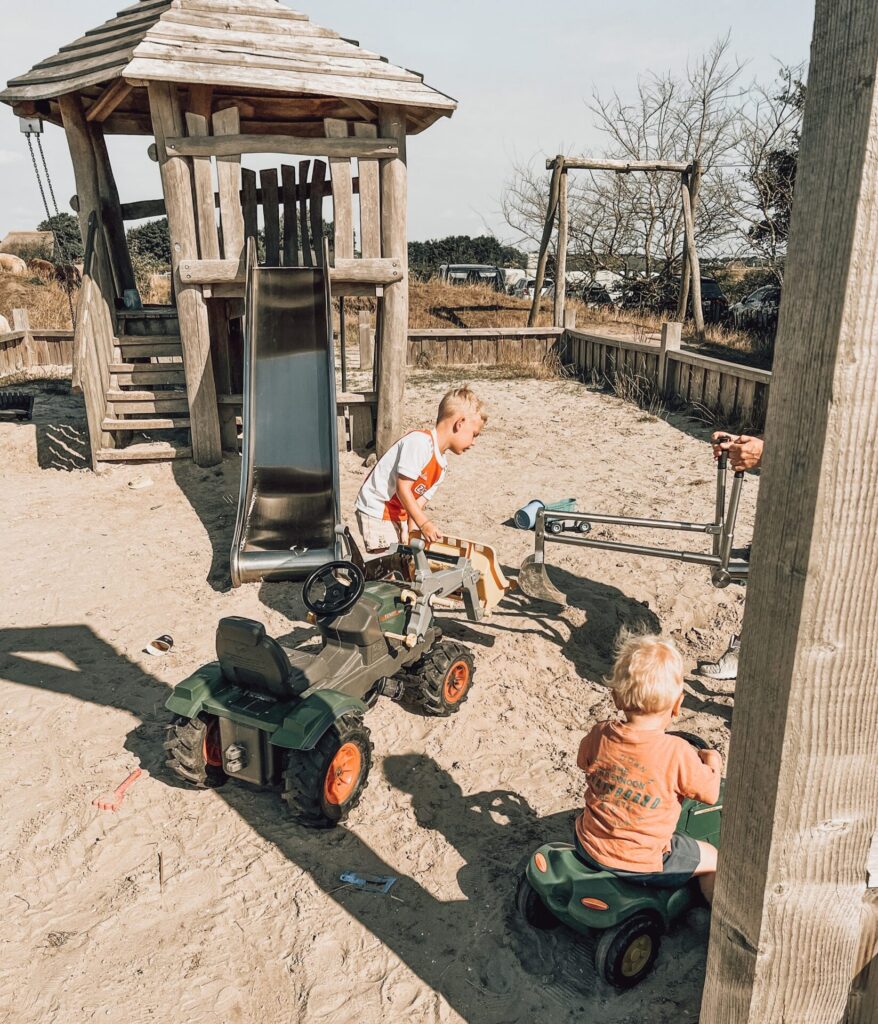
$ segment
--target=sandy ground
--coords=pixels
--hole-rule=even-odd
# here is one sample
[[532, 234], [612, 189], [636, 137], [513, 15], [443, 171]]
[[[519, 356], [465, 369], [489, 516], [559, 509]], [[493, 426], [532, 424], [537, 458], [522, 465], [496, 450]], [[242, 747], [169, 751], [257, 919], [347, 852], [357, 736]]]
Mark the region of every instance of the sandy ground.
[[[609, 668], [613, 638], [622, 625], [649, 626], [673, 634], [692, 669], [698, 658], [719, 651], [742, 617], [742, 589], [713, 590], [702, 568], [573, 548], [551, 548], [555, 580], [570, 596], [569, 608], [556, 615], [515, 596], [485, 625], [446, 620], [448, 633], [472, 645], [478, 667], [472, 697], [450, 721], [421, 718], [386, 700], [369, 713], [376, 757], [369, 788], [346, 828], [313, 833], [288, 821], [278, 796], [231, 783], [218, 792], [179, 788], [163, 766], [164, 701], [171, 686], [212, 656], [215, 623], [227, 613], [260, 618], [278, 638], [305, 635], [298, 585], [272, 584], [229, 589], [227, 555], [235, 513], [240, 463], [233, 457], [212, 471], [187, 465], [116, 466], [95, 474], [81, 470], [85, 436], [81, 403], [61, 386], [40, 384], [33, 424], [0, 424], [3, 620], [0, 632], [0, 897], [3, 909], [0, 1021], [5, 1024], [105, 1022], [420, 1022], [512, 1024], [536, 1021], [685, 1022], [696, 1020], [705, 958], [707, 914], [697, 910], [663, 945], [657, 969], [637, 990], [621, 996], [595, 979], [586, 942], [568, 933], [525, 934], [510, 913], [518, 867], [539, 841], [568, 838], [582, 786], [574, 759], [581, 734], [612, 711], [601, 677]], [[635, 407], [572, 382], [488, 379], [477, 383], [492, 408], [489, 426], [473, 450], [456, 460], [434, 507], [434, 519], [451, 532], [494, 544], [510, 569], [532, 549], [532, 536], [502, 525], [529, 498], [578, 497], [581, 509], [710, 520], [714, 477], [706, 430], [679, 419], [656, 421]], [[689, 676], [683, 725], [726, 749], [733, 687]], [[435, 375], [415, 374], [407, 388], [408, 426], [427, 420], [446, 382]], [[364, 894], [341, 885], [344, 870], [398, 875], [392, 898]], [[136, 765], [146, 770], [116, 815], [98, 810], [91, 800], [117, 786]], [[364, 469], [357, 455], [342, 457], [343, 508], [350, 509]], [[142, 651], [146, 641], [167, 631], [176, 641], [171, 655], [154, 659]], [[756, 482], [745, 493], [740, 541], [750, 539]]]

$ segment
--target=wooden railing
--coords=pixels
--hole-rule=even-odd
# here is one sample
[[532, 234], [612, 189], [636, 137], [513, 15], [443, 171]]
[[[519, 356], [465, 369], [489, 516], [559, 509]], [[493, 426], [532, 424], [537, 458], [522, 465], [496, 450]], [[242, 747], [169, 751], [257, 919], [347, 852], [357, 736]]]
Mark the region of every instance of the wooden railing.
[[96, 216], [93, 212], [89, 218], [81, 287], [79, 297], [73, 346], [72, 390], [82, 392], [85, 402], [90, 441], [91, 467], [96, 467], [98, 453], [102, 447], [114, 447], [114, 436], [101, 430], [104, 417], [112, 416], [113, 411], [107, 400], [110, 377], [109, 367], [113, 363], [114, 325], [112, 314], [93, 275], [96, 225]]
[[661, 341], [656, 343], [570, 330], [565, 331], [561, 358], [580, 379], [607, 383], [617, 389], [621, 379], [627, 378], [641, 395], [654, 395], [665, 401], [690, 408], [707, 419], [743, 429], [760, 430], [764, 428], [771, 372], [680, 349], [680, 324], [663, 324]]
[[507, 328], [431, 329], [409, 329], [407, 361], [409, 366], [482, 365], [538, 365], [560, 354], [561, 329], [552, 327], [525, 328], [511, 327]]
[[73, 332], [69, 330], [39, 329], [30, 326], [27, 310], [15, 308], [13, 312], [13, 331], [0, 335], [0, 378], [22, 371], [42, 366], [49, 366], [65, 368], [72, 365]]

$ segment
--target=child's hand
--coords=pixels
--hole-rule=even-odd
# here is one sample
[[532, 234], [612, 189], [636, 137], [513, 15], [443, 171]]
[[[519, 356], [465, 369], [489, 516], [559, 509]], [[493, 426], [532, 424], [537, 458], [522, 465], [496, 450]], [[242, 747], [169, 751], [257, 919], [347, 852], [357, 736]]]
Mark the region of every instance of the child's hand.
[[430, 543], [438, 541], [442, 535], [430, 519], [426, 519], [418, 527], [426, 542]]
[[707, 766], [718, 770], [722, 770], [722, 756], [717, 750], [711, 749], [703, 749], [697, 751], [699, 757]]

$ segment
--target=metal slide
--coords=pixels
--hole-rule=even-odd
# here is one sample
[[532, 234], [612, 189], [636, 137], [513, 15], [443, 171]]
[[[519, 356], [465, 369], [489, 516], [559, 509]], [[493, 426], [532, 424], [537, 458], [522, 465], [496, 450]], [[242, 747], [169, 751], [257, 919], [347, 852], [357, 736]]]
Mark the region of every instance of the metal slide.
[[260, 580], [300, 579], [324, 563], [341, 557], [336, 527], [340, 520], [334, 360], [328, 268], [257, 267], [252, 238], [248, 247], [245, 307], [243, 409], [243, 444], [240, 493], [230, 559], [232, 586]]

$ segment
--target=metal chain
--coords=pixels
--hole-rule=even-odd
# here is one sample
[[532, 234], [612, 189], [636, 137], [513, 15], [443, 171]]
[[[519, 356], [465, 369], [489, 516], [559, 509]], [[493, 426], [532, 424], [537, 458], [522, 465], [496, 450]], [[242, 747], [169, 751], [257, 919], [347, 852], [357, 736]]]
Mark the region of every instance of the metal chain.
[[[25, 133], [32, 162], [48, 223], [52, 234], [55, 247], [62, 261], [64, 268], [64, 281], [72, 327], [76, 328], [76, 318], [72, 298], [72, 286], [69, 273], [66, 269], [68, 265], [67, 252], [55, 228], [46, 195], [33, 147], [32, 132]], [[56, 217], [60, 216], [53, 189], [41, 140], [37, 134], [37, 146], [39, 150], [45, 174], [46, 183], [48, 187]]]

